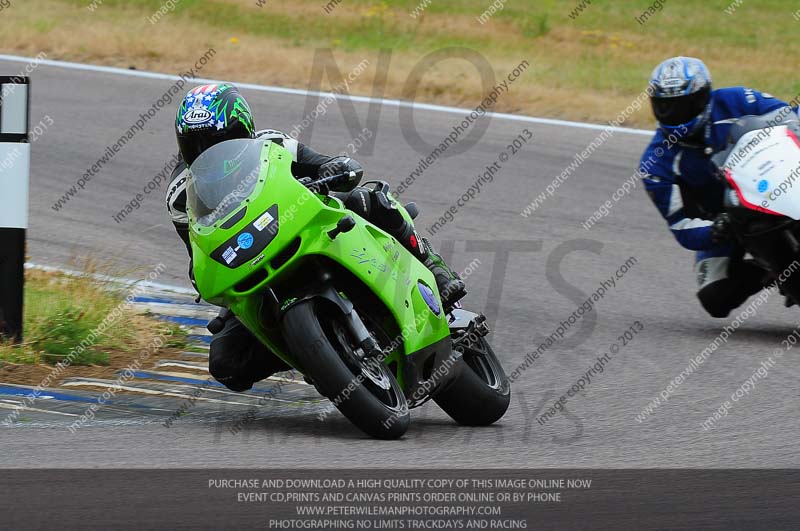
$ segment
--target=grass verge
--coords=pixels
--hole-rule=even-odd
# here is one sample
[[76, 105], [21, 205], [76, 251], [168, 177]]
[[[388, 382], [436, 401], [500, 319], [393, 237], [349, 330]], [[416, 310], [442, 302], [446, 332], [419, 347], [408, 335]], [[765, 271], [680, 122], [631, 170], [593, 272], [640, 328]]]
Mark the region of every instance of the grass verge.
[[[317, 48], [332, 48], [339, 70], [345, 75], [367, 58], [371, 66], [350, 85], [351, 93], [407, 98], [416, 90], [417, 100], [472, 107], [484, 96], [474, 66], [456, 58], [434, 64], [418, 83], [408, 83], [409, 74], [428, 53], [445, 47], [469, 47], [485, 55], [500, 80], [524, 59], [533, 65], [496, 106], [499, 111], [603, 122], [616, 118], [643, 89], [649, 73], [658, 62], [672, 55], [696, 55], [707, 61], [718, 85], [748, 85], [790, 100], [800, 93], [800, 86], [792, 62], [778, 59], [787, 56], [787, 36], [800, 28], [800, 23], [784, 0], [745, 2], [730, 10], [731, 0], [692, 2], [661, 1], [657, 10], [651, 0], [623, 0], [612, 2], [560, 1], [514, 2], [502, 0], [349, 0], [338, 2], [295, 0], [291, 3], [261, 0], [25, 0], [5, 10], [0, 31], [0, 47], [5, 52], [34, 56], [43, 50], [51, 58], [176, 73], [188, 69], [209, 46], [219, 52], [201, 74], [206, 77], [308, 88]], [[385, 88], [377, 90], [373, 86], [381, 48], [392, 53]], [[643, 108], [629, 116], [628, 126], [652, 125], [649, 109]], [[486, 19], [492, 5], [503, 7]], [[287, 130], [293, 124], [271, 124]], [[330, 90], [336, 80], [321, 87]]]
[[[118, 286], [96, 280], [89, 276], [69, 276], [65, 274], [28, 270], [26, 276], [24, 319], [24, 336], [22, 344], [0, 343], [0, 382], [36, 385], [60, 362], [68, 366], [58, 374], [60, 379], [74, 376], [95, 377], [106, 377], [125, 367], [151, 345], [159, 341], [163, 346], [158, 349], [160, 358], [183, 350], [186, 345], [186, 333], [177, 326], [135, 311], [123, 301], [126, 295]], [[121, 312], [118, 318], [108, 319], [118, 307]]]

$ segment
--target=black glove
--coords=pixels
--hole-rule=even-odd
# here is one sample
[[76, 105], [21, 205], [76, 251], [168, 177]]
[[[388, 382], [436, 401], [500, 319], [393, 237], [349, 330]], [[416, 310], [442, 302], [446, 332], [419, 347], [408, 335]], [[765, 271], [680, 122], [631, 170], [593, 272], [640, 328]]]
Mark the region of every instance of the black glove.
[[318, 174], [320, 178], [324, 178], [342, 174], [349, 173], [351, 176], [336, 181], [329, 184], [329, 189], [333, 191], [342, 192], [348, 192], [355, 188], [360, 182], [363, 176], [363, 168], [357, 161], [349, 157], [337, 157], [319, 167]]
[[727, 213], [720, 213], [715, 219], [711, 227], [711, 238], [713, 242], [719, 244], [728, 242], [735, 239], [735, 235], [732, 228], [730, 218]]

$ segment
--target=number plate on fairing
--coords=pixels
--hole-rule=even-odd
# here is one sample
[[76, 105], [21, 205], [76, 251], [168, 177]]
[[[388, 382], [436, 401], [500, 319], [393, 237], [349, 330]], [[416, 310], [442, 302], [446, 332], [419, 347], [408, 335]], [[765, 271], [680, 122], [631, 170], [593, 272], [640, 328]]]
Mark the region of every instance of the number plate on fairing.
[[770, 214], [789, 217], [800, 221], [800, 140], [785, 126], [778, 126], [768, 132], [764, 129], [749, 132], [742, 136], [732, 150], [725, 164], [725, 176], [735, 190], [742, 204], [751, 209]]

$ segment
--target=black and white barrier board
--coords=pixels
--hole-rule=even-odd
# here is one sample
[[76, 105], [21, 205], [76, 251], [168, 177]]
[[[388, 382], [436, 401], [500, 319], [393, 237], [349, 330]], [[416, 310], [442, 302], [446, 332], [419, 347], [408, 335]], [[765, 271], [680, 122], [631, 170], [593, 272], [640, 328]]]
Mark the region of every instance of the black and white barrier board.
[[30, 94], [29, 78], [0, 76], [0, 335], [20, 341], [22, 337], [22, 323], [25, 241], [25, 233], [28, 222], [28, 208], [30, 149], [28, 137]]

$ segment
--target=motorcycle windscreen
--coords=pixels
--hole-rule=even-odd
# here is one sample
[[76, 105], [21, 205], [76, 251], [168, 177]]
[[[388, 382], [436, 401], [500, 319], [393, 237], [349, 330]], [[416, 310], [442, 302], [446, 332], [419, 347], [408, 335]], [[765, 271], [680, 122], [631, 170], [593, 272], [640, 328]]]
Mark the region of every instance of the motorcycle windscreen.
[[789, 217], [800, 221], [800, 141], [794, 133], [785, 126], [777, 126], [772, 129], [762, 129], [749, 132], [742, 136], [731, 151], [724, 166], [725, 176], [736, 191], [741, 202], [746, 207], [760, 212]]
[[187, 186], [187, 205], [191, 222], [208, 227], [225, 218], [239, 207], [251, 194], [257, 184], [262, 165], [263, 140], [243, 139], [235, 139], [216, 144], [202, 153], [189, 168], [189, 178]]

